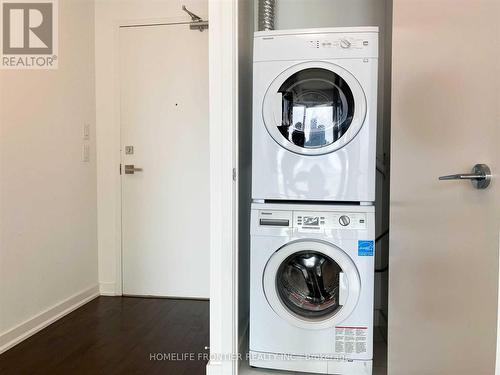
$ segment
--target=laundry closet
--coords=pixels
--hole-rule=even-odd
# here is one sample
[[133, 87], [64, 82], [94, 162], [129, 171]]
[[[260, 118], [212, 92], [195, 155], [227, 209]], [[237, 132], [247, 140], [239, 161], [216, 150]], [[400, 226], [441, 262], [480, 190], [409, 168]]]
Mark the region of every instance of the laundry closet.
[[[347, 374], [385, 374], [387, 345], [388, 231], [389, 188], [390, 92], [392, 1], [282, 1], [256, 2], [240, 2], [238, 49], [239, 53], [238, 194], [238, 344], [241, 357], [240, 374], [266, 373], [264, 369]], [[334, 352], [348, 361], [321, 360], [305, 361], [287, 356], [299, 353], [321, 354]], [[286, 353], [284, 357], [270, 358], [273, 353]], [[256, 119], [266, 125], [256, 128]], [[348, 343], [352, 336], [357, 343]], [[275, 26], [269, 24], [270, 14]]]

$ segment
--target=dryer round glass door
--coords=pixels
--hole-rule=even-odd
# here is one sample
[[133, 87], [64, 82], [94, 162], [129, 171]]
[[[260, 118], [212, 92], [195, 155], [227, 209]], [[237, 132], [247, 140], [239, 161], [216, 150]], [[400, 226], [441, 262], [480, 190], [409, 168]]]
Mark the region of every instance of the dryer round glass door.
[[264, 271], [263, 286], [267, 301], [276, 313], [294, 325], [306, 328], [323, 328], [335, 325], [350, 315], [356, 306], [359, 298], [360, 280], [358, 272], [352, 260], [343, 250], [329, 243], [313, 240], [302, 240], [289, 243], [274, 253], [267, 263]]
[[283, 147], [293, 152], [306, 155], [319, 155], [332, 152], [346, 145], [355, 137], [363, 125], [366, 115], [366, 99], [363, 91], [358, 81], [348, 71], [337, 65], [325, 62], [309, 62], [295, 65], [282, 73], [272, 82], [265, 95], [263, 103], [263, 118], [266, 128], [273, 139]]

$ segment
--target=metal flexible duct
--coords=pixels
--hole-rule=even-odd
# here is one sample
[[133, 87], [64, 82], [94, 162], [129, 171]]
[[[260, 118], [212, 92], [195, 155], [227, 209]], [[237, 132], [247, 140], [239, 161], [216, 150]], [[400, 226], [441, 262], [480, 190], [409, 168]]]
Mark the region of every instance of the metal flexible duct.
[[276, 4], [276, 0], [259, 0], [259, 30], [261, 31], [274, 30], [275, 10]]

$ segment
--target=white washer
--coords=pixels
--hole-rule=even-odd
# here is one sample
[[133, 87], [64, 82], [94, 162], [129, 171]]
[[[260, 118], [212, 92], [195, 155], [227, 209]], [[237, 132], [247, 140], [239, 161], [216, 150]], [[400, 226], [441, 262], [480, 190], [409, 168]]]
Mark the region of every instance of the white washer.
[[251, 228], [250, 333], [250, 365], [256, 367], [327, 374], [368, 375], [372, 373], [373, 338], [374, 246], [374, 206], [261, 204], [253, 203], [252, 208]]
[[253, 131], [253, 170], [252, 199], [257, 200], [292, 200], [374, 202], [375, 196], [377, 87], [378, 59], [378, 28], [374, 27], [336, 28], [255, 32], [254, 43]]

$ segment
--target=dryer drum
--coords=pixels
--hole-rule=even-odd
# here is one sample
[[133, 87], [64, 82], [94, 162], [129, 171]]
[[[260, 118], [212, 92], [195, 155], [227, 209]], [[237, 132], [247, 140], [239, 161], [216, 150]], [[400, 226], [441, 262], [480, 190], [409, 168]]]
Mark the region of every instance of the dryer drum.
[[302, 148], [320, 148], [336, 142], [346, 133], [352, 122], [354, 115], [355, 107], [353, 94], [347, 83], [338, 75], [330, 70], [319, 68], [309, 68], [298, 72], [289, 77], [281, 86], [278, 91], [282, 97], [282, 106], [281, 123], [277, 124], [280, 132], [288, 141]]
[[323, 318], [334, 314], [342, 307], [339, 303], [339, 281], [342, 270], [340, 266], [331, 258], [321, 253], [313, 251], [302, 251], [291, 255], [281, 264], [276, 275], [276, 287], [280, 298], [285, 306], [292, 312], [302, 317], [313, 319], [318, 318]]

